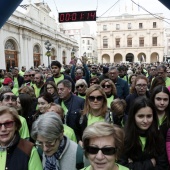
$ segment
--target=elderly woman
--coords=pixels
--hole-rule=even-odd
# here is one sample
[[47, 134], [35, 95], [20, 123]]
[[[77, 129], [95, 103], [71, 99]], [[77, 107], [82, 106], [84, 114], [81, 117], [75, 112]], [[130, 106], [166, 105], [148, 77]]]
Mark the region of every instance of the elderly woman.
[[84, 79], [80, 79], [78, 80], [77, 80], [75, 85], [76, 89], [76, 95], [80, 97], [85, 99], [86, 93], [86, 89], [87, 91], [88, 86], [85, 80]]
[[42, 165], [38, 154], [36, 149], [34, 148], [32, 143], [26, 140], [20, 138], [19, 131], [21, 127], [21, 122], [18, 115], [17, 111], [12, 107], [5, 106], [1, 106], [0, 109], [0, 160], [0, 169], [5, 170], [5, 169], [12, 170], [42, 170]]
[[[61, 120], [59, 115], [53, 112], [46, 112], [48, 113], [42, 115], [33, 123], [31, 135], [34, 140], [36, 140], [36, 144], [37, 146], [42, 148], [43, 152], [42, 161], [44, 170], [74, 170], [79, 169], [83, 167], [83, 153], [81, 148], [74, 142], [70, 140], [65, 136], [63, 134], [63, 124]], [[80, 162], [77, 162], [79, 158]]]
[[86, 128], [83, 134], [83, 146], [85, 151], [85, 155], [89, 160], [91, 165], [81, 170], [100, 170], [98, 169], [105, 170], [127, 170], [129, 169], [116, 163], [116, 161], [119, 157], [121, 153], [123, 147], [124, 139], [124, 135], [123, 130], [115, 125], [109, 124], [105, 122], [96, 122]]
[[102, 80], [100, 84], [103, 88], [104, 92], [106, 93], [107, 99], [107, 105], [109, 109], [110, 107], [110, 105], [112, 101], [116, 98], [117, 98], [117, 92], [116, 87], [113, 82], [113, 81], [109, 79], [105, 79], [103, 80]]

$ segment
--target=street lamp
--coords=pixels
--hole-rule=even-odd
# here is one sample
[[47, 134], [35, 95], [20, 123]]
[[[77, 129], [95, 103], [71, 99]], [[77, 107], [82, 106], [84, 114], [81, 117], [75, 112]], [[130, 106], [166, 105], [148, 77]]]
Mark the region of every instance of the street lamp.
[[51, 45], [52, 45], [48, 39], [47, 42], [46, 40], [44, 44], [45, 46], [46, 50], [47, 49], [46, 55], [48, 58], [48, 67], [50, 64], [49, 58], [51, 55], [51, 47], [52, 49]]
[[74, 58], [75, 51], [74, 46], [71, 52], [71, 58]]

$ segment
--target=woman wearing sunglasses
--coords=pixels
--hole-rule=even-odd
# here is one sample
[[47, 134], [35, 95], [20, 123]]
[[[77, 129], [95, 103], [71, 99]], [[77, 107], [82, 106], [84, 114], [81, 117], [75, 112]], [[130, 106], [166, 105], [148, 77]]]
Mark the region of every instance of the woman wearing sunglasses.
[[124, 142], [124, 134], [122, 129], [115, 125], [110, 124], [105, 122], [96, 122], [86, 128], [83, 134], [83, 147], [85, 151], [85, 155], [88, 159], [91, 165], [87, 167], [82, 169], [83, 170], [127, 170], [129, 169], [125, 167], [116, 163], [116, 161], [119, 157], [122, 151], [123, 146]]
[[19, 131], [21, 127], [21, 122], [17, 112], [13, 107], [3, 106], [1, 106], [0, 109], [0, 169], [5, 170], [5, 169], [12, 170], [43, 170], [42, 165], [38, 154], [36, 149], [31, 142], [28, 141], [20, 138]]
[[107, 79], [105, 79], [101, 81], [100, 85], [101, 85], [103, 89], [106, 94], [107, 98], [107, 107], [110, 108], [111, 103], [116, 97], [117, 99], [117, 92], [116, 87], [112, 81], [113, 80]]
[[134, 170], [167, 170], [168, 168], [168, 164], [167, 160], [165, 144], [163, 136], [161, 132], [158, 128], [158, 120], [157, 115], [155, 111], [155, 109], [151, 101], [145, 97], [140, 97], [135, 100], [133, 105], [132, 106], [128, 116], [127, 123], [125, 126], [125, 139], [123, 152], [119, 163], [125, 166], [129, 167], [129, 169]]
[[107, 101], [105, 93], [103, 89], [100, 85], [94, 85], [90, 87], [89, 87], [86, 92], [86, 96], [84, 108], [82, 112], [80, 119], [79, 117], [79, 122], [77, 123], [79, 127], [77, 128], [79, 131], [79, 135], [77, 138], [79, 142], [80, 146], [82, 144], [81, 140], [84, 129], [91, 124], [95, 122], [106, 121], [110, 122], [109, 115], [109, 113], [107, 109]]
[[76, 89], [76, 93], [75, 94], [80, 97], [84, 99], [85, 99], [86, 93], [86, 89], [87, 91], [88, 86], [85, 80], [84, 79], [80, 79], [78, 80], [77, 80], [75, 85]]

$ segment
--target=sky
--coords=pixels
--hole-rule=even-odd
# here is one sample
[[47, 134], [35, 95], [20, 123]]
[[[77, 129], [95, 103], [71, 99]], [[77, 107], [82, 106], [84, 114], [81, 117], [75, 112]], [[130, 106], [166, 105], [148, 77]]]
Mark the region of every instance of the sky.
[[[146, 9], [148, 11], [153, 14], [156, 13], [163, 13], [164, 18], [167, 18], [165, 23], [167, 27], [170, 27], [170, 10], [163, 5], [162, 3], [157, 0], [23, 0], [21, 4], [26, 4], [30, 3], [43, 2], [48, 4], [52, 11], [52, 15], [54, 15], [57, 20], [58, 16], [58, 12], [68, 12], [81, 11], [96, 10], [97, 12], [97, 17], [103, 17], [116, 16], [121, 15], [125, 13], [132, 14], [144, 14], [148, 13], [138, 6], [139, 5]], [[91, 26], [91, 33], [95, 33], [96, 31], [96, 22], [92, 21], [87, 23]], [[136, 3], [137, 5], [134, 4]]]

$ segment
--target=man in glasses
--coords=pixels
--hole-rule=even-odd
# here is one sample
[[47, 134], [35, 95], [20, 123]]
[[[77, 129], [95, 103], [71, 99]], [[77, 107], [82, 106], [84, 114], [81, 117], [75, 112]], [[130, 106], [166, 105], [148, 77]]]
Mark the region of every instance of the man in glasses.
[[31, 76], [29, 71], [26, 71], [24, 74], [24, 83], [25, 87], [26, 85], [30, 86], [31, 84]]
[[109, 67], [109, 78], [113, 81], [115, 85], [117, 90], [117, 94], [118, 98], [123, 99], [127, 98], [126, 97], [129, 93], [129, 87], [127, 81], [123, 80], [124, 79], [119, 78], [119, 72], [117, 68], [113, 66]]
[[31, 68], [30, 73], [31, 85], [32, 86], [35, 84], [34, 79], [36, 73], [34, 69], [33, 71]]
[[86, 61], [85, 61], [81, 59], [79, 59], [81, 61], [82, 65], [82, 68], [81, 66], [77, 66], [77, 61], [79, 60], [76, 58], [75, 57], [74, 62], [71, 69], [71, 77], [76, 84], [76, 82], [77, 80], [82, 79], [86, 79], [84, 80], [88, 83], [86, 84], [89, 84], [90, 74], [89, 70], [86, 64]]
[[[17, 105], [17, 98], [13, 93], [12, 91], [8, 90], [6, 91], [2, 93], [1, 92], [0, 99], [0, 106], [4, 106], [13, 107], [16, 109]], [[30, 135], [29, 134], [28, 126], [25, 118], [19, 115], [20, 120], [22, 125], [19, 131], [21, 138], [25, 139], [29, 139]]]
[[98, 77], [102, 74], [98, 73], [98, 66], [95, 64], [94, 63], [91, 67], [91, 74], [90, 75], [91, 77], [96, 76]]
[[14, 94], [18, 96], [18, 89], [22, 86], [24, 82], [24, 78], [23, 77], [19, 75], [19, 71], [18, 67], [14, 67], [14, 69], [12, 71], [13, 76], [13, 80], [14, 84], [13, 89]]
[[72, 85], [70, 81], [68, 80], [61, 80], [57, 85], [57, 89], [59, 97], [59, 99], [54, 102], [58, 104], [63, 108], [65, 117], [65, 123], [74, 130], [74, 131], [77, 136], [77, 131], [76, 120], [78, 120], [79, 112], [84, 109], [84, 104], [85, 100], [84, 99], [73, 94], [71, 90], [72, 89]]

